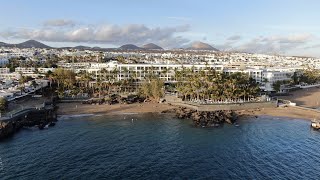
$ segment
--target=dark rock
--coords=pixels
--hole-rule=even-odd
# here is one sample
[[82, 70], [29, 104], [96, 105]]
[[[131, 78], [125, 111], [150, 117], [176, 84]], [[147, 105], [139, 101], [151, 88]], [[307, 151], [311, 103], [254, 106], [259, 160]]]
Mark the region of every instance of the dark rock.
[[10, 119], [0, 121], [0, 140], [4, 139], [12, 135], [19, 130], [24, 127], [30, 127], [37, 126], [40, 128], [38, 129], [43, 129], [47, 123], [48, 124], [53, 123], [56, 119], [57, 118], [55, 108], [50, 105], [51, 106], [40, 109], [35, 110], [37, 109], [30, 110], [21, 115], [19, 115], [9, 118]]
[[202, 111], [198, 111], [192, 110], [185, 108], [179, 107], [181, 108], [176, 109], [176, 117], [180, 119], [192, 119], [195, 126], [200, 127], [217, 127], [224, 123], [234, 124], [238, 118], [237, 114], [233, 111], [221, 111], [223, 110], [215, 111], [205, 111], [207, 112]]
[[8, 121], [10, 122], [1, 122], [0, 120], [0, 140], [10, 136], [14, 134], [15, 130], [15, 128], [12, 122]]
[[165, 110], [160, 113], [176, 113], [176, 109], [167, 109], [169, 110]]

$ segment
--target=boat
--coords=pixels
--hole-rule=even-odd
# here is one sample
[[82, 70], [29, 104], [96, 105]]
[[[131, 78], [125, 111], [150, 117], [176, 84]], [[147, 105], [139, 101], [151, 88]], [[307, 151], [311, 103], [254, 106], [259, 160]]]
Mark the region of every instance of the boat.
[[320, 121], [315, 119], [311, 122], [311, 127], [318, 130], [319, 128], [320, 130]]

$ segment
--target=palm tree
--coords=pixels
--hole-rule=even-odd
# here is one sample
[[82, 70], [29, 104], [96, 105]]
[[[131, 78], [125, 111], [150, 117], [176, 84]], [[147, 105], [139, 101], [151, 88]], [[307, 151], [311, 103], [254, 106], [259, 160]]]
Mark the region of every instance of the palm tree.
[[176, 88], [180, 95], [182, 95], [184, 100], [192, 99], [204, 101], [207, 98], [212, 98], [215, 100], [230, 101], [234, 101], [240, 98], [252, 97], [256, 95], [259, 91], [259, 87], [255, 80], [248, 75], [243, 73], [237, 73], [229, 75], [222, 74], [218, 73], [211, 69], [200, 70], [197, 74], [193, 69], [182, 69], [182, 72], [176, 71], [176, 79], [180, 81], [177, 82]]
[[23, 73], [20, 73], [19, 85], [20, 93], [22, 96], [22, 92], [25, 88], [25, 83], [28, 82], [28, 78], [25, 76], [21, 74]]

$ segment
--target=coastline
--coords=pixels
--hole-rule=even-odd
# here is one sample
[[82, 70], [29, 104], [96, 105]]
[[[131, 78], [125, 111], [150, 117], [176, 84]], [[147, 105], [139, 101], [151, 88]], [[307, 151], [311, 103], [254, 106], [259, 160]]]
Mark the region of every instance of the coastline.
[[[76, 115], [87, 114], [110, 115], [116, 115], [130, 113], [138, 114], [149, 113], [160, 113], [164, 111], [169, 111], [178, 107], [176, 106], [165, 104], [154, 103], [148, 102], [150, 103], [121, 104], [109, 105], [92, 105], [77, 103], [58, 103], [58, 115]], [[276, 108], [263, 108], [259, 109], [241, 110], [235, 112], [241, 117], [268, 116], [281, 117], [296, 118], [306, 120], [311, 120], [320, 117], [320, 113], [304, 109], [300, 109], [293, 107], [280, 107]]]
[[[320, 97], [320, 88], [311, 88], [309, 89], [303, 89], [292, 92], [290, 96], [284, 96], [278, 98], [289, 100], [296, 103], [300, 106], [305, 108], [294, 107], [288, 106], [289, 107], [266, 108], [255, 109], [245, 110], [240, 110], [236, 111], [240, 118], [260, 116], [264, 116], [285, 117], [290, 118], [307, 120], [320, 119], [320, 112], [311, 110], [306, 108], [315, 108], [319, 107]], [[124, 104], [106, 105], [108, 104], [98, 105], [93, 105], [83, 104], [79, 103], [58, 103], [58, 115], [101, 114], [108, 114], [113, 115], [129, 113], [139, 114], [146, 113], [159, 113], [172, 110], [179, 107], [163, 103], [156, 103], [150, 102], [144, 103]]]
[[69, 115], [90, 114], [100, 114], [102, 115], [107, 114], [112, 115], [130, 113], [138, 114], [147, 113], [161, 113], [161, 112], [175, 109], [177, 107], [168, 104], [164, 104], [148, 102], [146, 103], [122, 104], [117, 104], [111, 105], [105, 104], [99, 105], [95, 105], [76, 103], [59, 103], [58, 106], [59, 106], [58, 111], [57, 110], [58, 115]]

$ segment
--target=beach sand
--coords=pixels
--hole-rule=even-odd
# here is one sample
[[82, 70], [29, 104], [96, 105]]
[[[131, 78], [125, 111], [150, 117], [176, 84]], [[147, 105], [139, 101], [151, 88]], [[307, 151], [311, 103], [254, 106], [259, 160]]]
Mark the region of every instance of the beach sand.
[[[162, 104], [149, 102], [147, 103], [124, 104], [106, 105], [90, 105], [78, 103], [62, 103], [58, 104], [59, 108], [58, 111], [58, 115], [64, 115], [87, 114], [112, 114], [135, 113], [148, 113], [152, 112], [156, 113], [160, 113], [167, 110], [173, 109], [178, 107], [167, 104]], [[237, 111], [238, 115], [249, 116], [258, 116], [265, 115], [270, 116], [285, 117], [303, 119], [307, 120], [320, 119], [320, 112], [313, 111], [294, 107], [280, 107], [276, 108], [267, 108], [247, 110]], [[296, 91], [289, 93], [293, 95], [280, 97], [282, 99], [290, 100], [300, 106], [304, 107], [315, 108], [319, 108], [320, 96], [320, 88], [310, 88]]]
[[77, 103], [59, 103], [58, 106], [59, 106], [58, 111], [58, 115], [64, 115], [85, 114], [112, 114], [133, 113], [149, 113], [151, 112], [160, 113], [164, 111], [176, 108], [177, 107], [166, 104], [163, 104], [148, 102], [150, 103], [143, 103], [125, 104], [121, 104], [109, 105], [105, 104], [99, 105], [92, 105]]
[[308, 120], [312, 120], [316, 118], [319, 119], [320, 117], [320, 112], [318, 112], [302, 109], [298, 109], [294, 107], [279, 107], [277, 108], [266, 108], [258, 109], [246, 110], [238, 111], [236, 112], [240, 115], [249, 116], [260, 116], [262, 115], [267, 116], [284, 117], [301, 119]]
[[[178, 107], [166, 104], [151, 103], [135, 104], [126, 104], [104, 105], [90, 105], [78, 103], [59, 103], [58, 115], [68, 115], [91, 114], [109, 114], [111, 115], [129, 113], [160, 113], [164, 111], [176, 108]], [[247, 110], [243, 110], [237, 111], [238, 114], [244, 116], [259, 116], [264, 115], [268, 116], [285, 117], [302, 119], [309, 120], [320, 117], [320, 113], [318, 112], [308, 110], [293, 108], [295, 107], [279, 107], [277, 108], [267, 108]]]
[[320, 106], [320, 88], [310, 88], [308, 89], [301, 89], [296, 91], [290, 92], [290, 95], [288, 96], [280, 96], [279, 99], [282, 99], [289, 100], [295, 103], [299, 106], [307, 107], [312, 108], [319, 108]]

